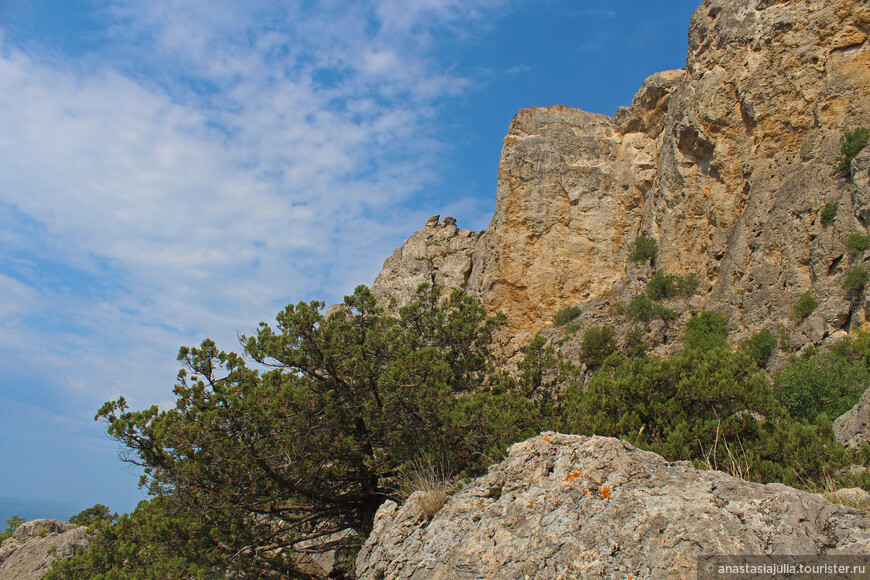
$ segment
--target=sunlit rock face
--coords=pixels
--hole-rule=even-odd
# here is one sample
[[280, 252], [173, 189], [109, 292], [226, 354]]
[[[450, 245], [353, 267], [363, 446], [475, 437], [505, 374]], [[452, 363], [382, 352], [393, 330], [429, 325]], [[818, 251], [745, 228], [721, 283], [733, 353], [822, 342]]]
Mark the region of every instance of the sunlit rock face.
[[421, 507], [421, 492], [411, 496], [401, 507], [390, 500], [378, 510], [373, 529], [357, 559], [357, 572], [360, 579], [532, 578], [537, 579], [597, 578], [694, 578], [699, 554], [866, 554], [870, 543], [870, 525], [865, 511], [832, 504], [821, 496], [776, 484], [763, 485], [738, 479], [719, 471], [698, 471], [688, 462], [667, 462], [660, 456], [612, 438], [546, 433], [510, 447], [507, 458], [451, 497], [431, 519]]
[[[850, 232], [864, 231], [870, 205], [866, 155], [854, 160], [852, 180], [832, 170], [844, 132], [870, 123], [870, 5], [853, 0], [705, 0], [691, 18], [686, 69], [656, 73], [643, 82], [630, 107], [619, 108], [612, 118], [562, 106], [523, 109], [515, 116], [503, 144], [493, 220], [481, 236], [437, 219], [415, 235], [389, 260], [374, 286], [377, 296], [405, 301], [420, 280], [461, 288], [480, 298], [489, 311], [507, 313], [509, 350], [515, 351], [550, 322], [560, 307], [581, 304], [593, 309], [618, 300], [625, 301], [642, 289], [651, 269], [628, 260], [631, 243], [640, 233], [657, 239], [660, 250], [654, 267], [672, 273], [696, 273], [701, 279], [700, 297], [671, 306], [682, 313], [710, 307], [728, 316], [735, 340], [763, 328], [785, 327], [794, 348], [826, 342], [865, 319], [863, 298], [847, 297], [840, 286], [845, 269], [863, 259], [847, 255], [844, 240]], [[789, 320], [792, 305], [809, 290], [823, 305], [800, 325]], [[839, 203], [835, 220], [822, 225], [818, 212], [825, 203]]]

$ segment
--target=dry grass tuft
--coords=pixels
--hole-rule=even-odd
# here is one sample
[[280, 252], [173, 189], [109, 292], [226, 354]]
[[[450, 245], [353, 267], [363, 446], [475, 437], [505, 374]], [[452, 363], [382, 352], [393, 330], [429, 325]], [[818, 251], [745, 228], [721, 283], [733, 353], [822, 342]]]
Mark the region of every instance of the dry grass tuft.
[[425, 516], [430, 519], [444, 506], [453, 487], [451, 472], [444, 461], [434, 461], [429, 458], [417, 458], [400, 475], [397, 482], [397, 495], [400, 500], [406, 500], [413, 494], [418, 492], [417, 499]]
[[751, 466], [741, 441], [738, 439], [741, 453], [739, 455], [734, 453], [726, 440], [723, 437], [722, 441], [728, 459], [725, 465], [719, 466], [716, 457], [720, 439], [720, 432], [721, 422], [717, 420], [717, 427], [716, 438], [712, 449], [704, 453], [703, 446], [700, 442], [701, 450], [705, 457], [705, 461], [701, 462], [703, 467], [709, 470], [720, 470], [725, 472], [734, 477], [745, 481], [749, 481]]

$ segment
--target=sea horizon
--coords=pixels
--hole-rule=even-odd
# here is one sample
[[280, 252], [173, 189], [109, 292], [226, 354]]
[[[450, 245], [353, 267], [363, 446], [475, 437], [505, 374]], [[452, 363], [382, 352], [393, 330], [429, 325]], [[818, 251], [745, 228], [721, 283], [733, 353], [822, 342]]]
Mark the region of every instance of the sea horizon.
[[74, 515], [91, 506], [75, 504], [75, 502], [40, 498], [23, 498], [0, 496], [0, 531], [7, 530], [6, 521], [16, 515], [26, 521], [37, 519], [54, 519], [66, 522]]

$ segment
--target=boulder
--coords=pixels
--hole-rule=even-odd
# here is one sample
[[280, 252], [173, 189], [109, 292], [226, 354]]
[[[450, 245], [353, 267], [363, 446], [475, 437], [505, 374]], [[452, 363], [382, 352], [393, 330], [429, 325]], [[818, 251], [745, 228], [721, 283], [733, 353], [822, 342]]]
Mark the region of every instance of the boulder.
[[372, 532], [357, 559], [357, 575], [363, 579], [472, 579], [489, 577], [542, 579], [573, 578], [693, 578], [698, 554], [870, 554], [870, 522], [864, 511], [833, 504], [821, 496], [778, 484], [763, 485], [740, 480], [722, 472], [697, 470], [689, 462], [668, 462], [660, 456], [612, 438], [544, 433], [510, 448], [506, 459], [457, 493], [430, 520], [416, 501], [407, 501], [403, 507], [389, 501], [379, 509]]
[[12, 536], [0, 544], [0, 580], [34, 580], [41, 579], [49, 569], [52, 561], [69, 559], [79, 551], [87, 549], [90, 539], [85, 527], [61, 522], [57, 520], [39, 519], [24, 523], [15, 530]]

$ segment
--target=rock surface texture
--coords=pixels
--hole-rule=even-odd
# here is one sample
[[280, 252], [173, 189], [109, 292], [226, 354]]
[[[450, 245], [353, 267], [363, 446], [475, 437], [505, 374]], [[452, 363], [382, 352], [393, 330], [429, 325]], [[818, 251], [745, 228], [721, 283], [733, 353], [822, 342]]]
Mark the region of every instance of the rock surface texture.
[[[772, 331], [784, 327], [793, 349], [830, 342], [836, 333], [866, 320], [864, 296], [847, 296], [841, 287], [844, 270], [868, 256], [848, 256], [843, 239], [851, 232], [863, 232], [870, 215], [870, 152], [854, 160], [852, 178], [837, 175], [832, 168], [844, 132], [870, 123], [870, 5], [858, 0], [704, 0], [691, 19], [686, 68], [654, 74], [644, 82], [631, 104], [608, 117], [562, 106], [524, 109], [513, 119], [502, 150], [493, 220], [481, 237], [432, 220], [389, 259], [373, 287], [378, 295], [405, 301], [419, 280], [463, 288], [479, 298], [490, 312], [506, 312], [513, 352], [526, 344], [564, 306], [626, 301], [642, 289], [650, 273], [649, 265], [629, 262], [629, 245], [641, 234], [657, 239], [660, 251], [654, 266], [670, 273], [696, 273], [702, 281], [697, 301], [671, 306], [678, 310], [712, 308], [729, 317], [736, 340], [765, 327]], [[790, 319], [792, 304], [808, 290], [824, 305], [799, 324]], [[825, 203], [838, 203], [836, 218], [823, 225], [818, 214]]]
[[425, 283], [447, 289], [465, 288], [472, 268], [472, 254], [479, 236], [477, 232], [459, 229], [454, 218], [446, 216], [442, 222], [438, 214], [429, 218], [424, 228], [418, 231], [399, 248], [385, 261], [383, 269], [376, 279], [372, 287], [374, 294], [387, 306], [391, 298], [395, 298], [397, 308], [407, 305], [411, 300], [420, 284]]
[[79, 550], [85, 550], [90, 542], [85, 527], [53, 520], [38, 519], [24, 523], [15, 530], [12, 536], [0, 544], [0, 580], [37, 580], [44, 576], [53, 561], [69, 559]]
[[836, 439], [847, 447], [853, 449], [860, 449], [863, 443], [870, 443], [870, 389], [867, 389], [858, 402], [848, 411], [834, 421], [833, 428]]
[[832, 504], [820, 496], [776, 484], [763, 485], [741, 481], [719, 471], [698, 471], [686, 462], [670, 463], [654, 453], [642, 451], [618, 439], [546, 433], [511, 447], [506, 459], [452, 497], [430, 521], [422, 513], [416, 493], [401, 507], [389, 501], [378, 511], [373, 531], [357, 559], [357, 572], [362, 579], [449, 579], [506, 578], [552, 579], [569, 578], [694, 578], [697, 554], [866, 554], [870, 548], [870, 522], [863, 511]]

